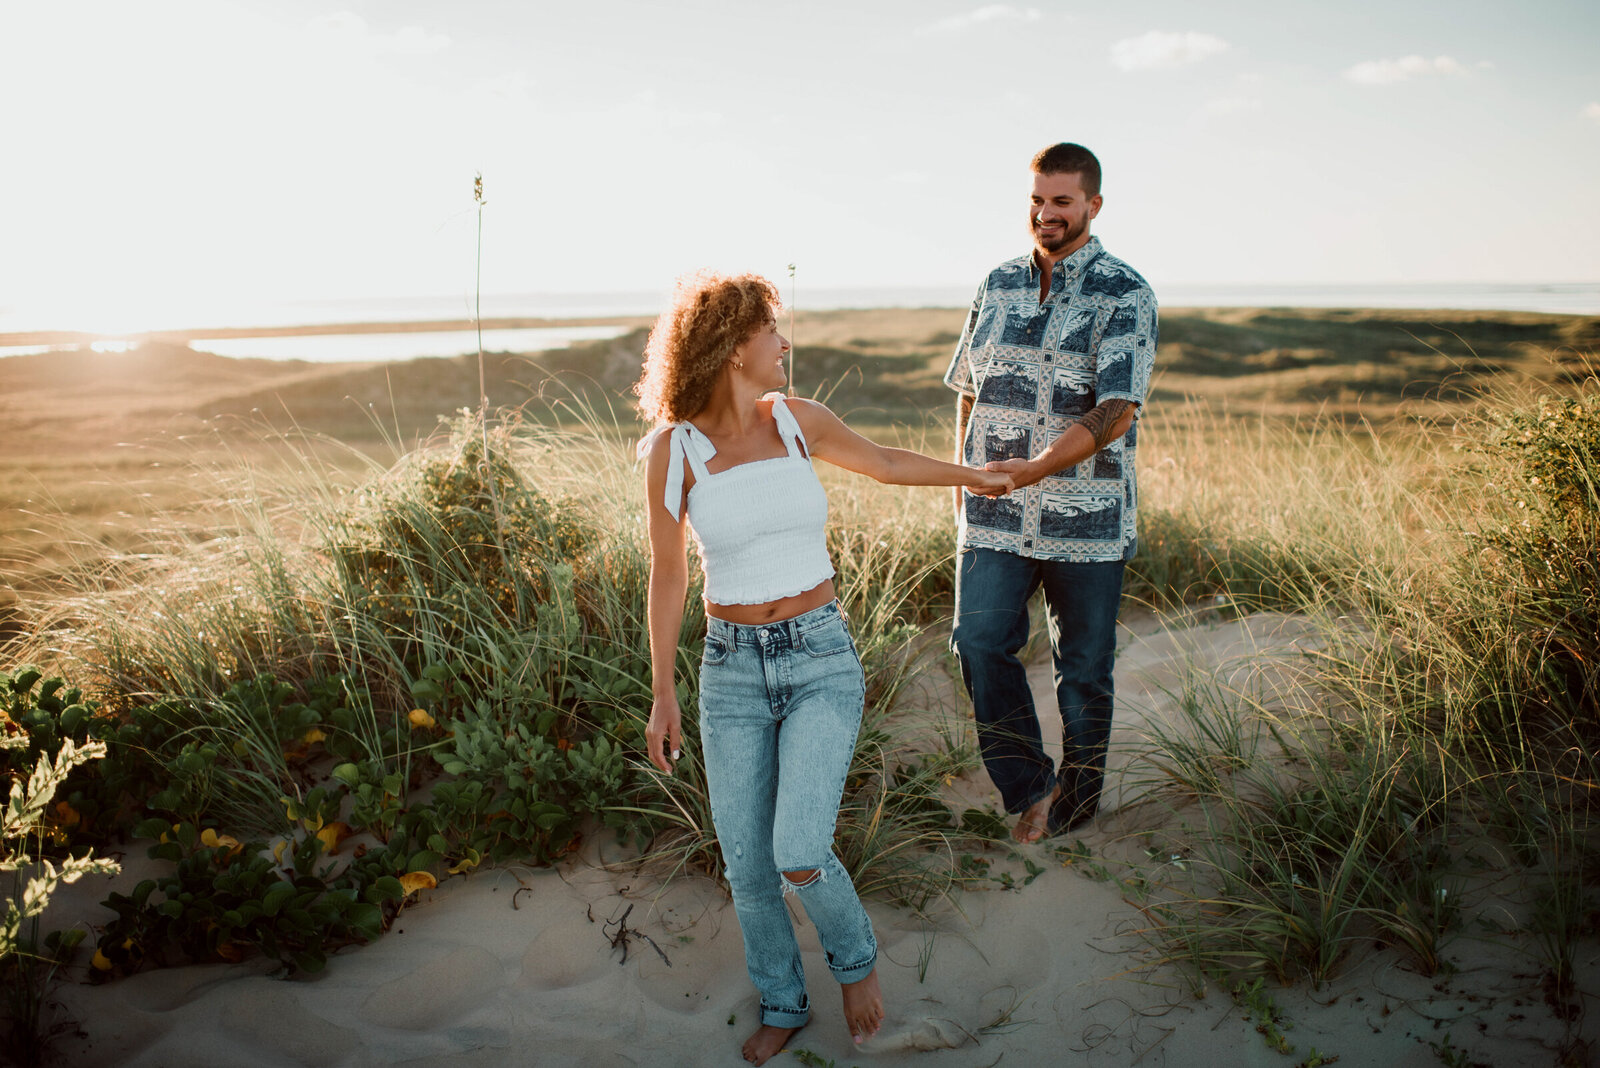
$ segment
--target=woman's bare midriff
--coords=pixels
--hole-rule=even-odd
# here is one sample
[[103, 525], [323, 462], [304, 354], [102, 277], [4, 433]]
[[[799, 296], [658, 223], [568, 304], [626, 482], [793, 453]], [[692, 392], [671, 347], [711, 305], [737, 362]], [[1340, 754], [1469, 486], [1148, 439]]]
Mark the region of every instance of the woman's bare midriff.
[[759, 604], [720, 605], [708, 600], [704, 604], [708, 615], [727, 622], [738, 624], [760, 624], [794, 617], [823, 606], [835, 599], [834, 583], [831, 577], [811, 589], [797, 595]]

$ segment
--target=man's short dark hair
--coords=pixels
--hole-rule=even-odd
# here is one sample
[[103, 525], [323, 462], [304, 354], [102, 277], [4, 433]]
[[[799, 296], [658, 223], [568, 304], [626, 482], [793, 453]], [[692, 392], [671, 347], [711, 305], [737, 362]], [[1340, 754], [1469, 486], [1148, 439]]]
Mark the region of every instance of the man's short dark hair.
[[1039, 174], [1050, 175], [1069, 173], [1079, 174], [1085, 193], [1091, 198], [1100, 194], [1101, 172], [1099, 161], [1089, 149], [1074, 143], [1057, 143], [1039, 151], [1030, 162], [1032, 171]]

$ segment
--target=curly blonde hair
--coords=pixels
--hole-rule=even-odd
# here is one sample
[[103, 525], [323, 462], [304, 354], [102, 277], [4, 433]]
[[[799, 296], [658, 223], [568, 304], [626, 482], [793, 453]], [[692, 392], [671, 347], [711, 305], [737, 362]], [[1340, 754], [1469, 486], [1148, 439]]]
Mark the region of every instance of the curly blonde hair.
[[644, 350], [643, 373], [633, 388], [644, 416], [660, 422], [679, 423], [699, 413], [709, 401], [717, 376], [736, 348], [778, 315], [781, 305], [779, 291], [771, 282], [755, 274], [725, 275], [704, 271], [678, 279], [672, 306], [657, 319]]

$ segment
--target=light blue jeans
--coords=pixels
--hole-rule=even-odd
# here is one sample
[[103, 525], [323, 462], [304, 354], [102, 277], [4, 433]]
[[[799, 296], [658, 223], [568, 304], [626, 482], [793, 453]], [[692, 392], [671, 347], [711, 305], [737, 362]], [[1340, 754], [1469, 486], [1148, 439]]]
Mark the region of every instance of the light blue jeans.
[[[700, 682], [700, 730], [714, 823], [743, 937], [749, 976], [760, 994], [761, 1022], [778, 1027], [796, 1027], [808, 1021], [809, 1008], [801, 957], [783, 895], [795, 892], [815, 927], [833, 975], [842, 984], [863, 980], [874, 968], [877, 947], [870, 921], [832, 845], [837, 815], [864, 707], [864, 676], [847, 625], [835, 602], [790, 619], [761, 625], [742, 625], [709, 617]], [[780, 873], [814, 871], [818, 874], [799, 885]]]

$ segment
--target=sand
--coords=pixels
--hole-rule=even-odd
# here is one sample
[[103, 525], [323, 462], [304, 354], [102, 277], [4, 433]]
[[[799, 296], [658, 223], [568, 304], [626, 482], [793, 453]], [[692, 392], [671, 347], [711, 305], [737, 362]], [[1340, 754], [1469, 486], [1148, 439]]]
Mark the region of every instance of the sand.
[[[60, 1010], [82, 1029], [57, 1041], [62, 1064], [140, 1068], [212, 1068], [216, 1066], [737, 1065], [741, 1040], [757, 1023], [756, 996], [745, 975], [738, 924], [724, 891], [705, 877], [662, 882], [637, 870], [607, 839], [596, 839], [553, 870], [508, 866], [451, 879], [417, 896], [381, 941], [339, 952], [320, 976], [279, 980], [264, 961], [151, 970], [97, 987], [64, 982], [57, 990]], [[1474, 1062], [1502, 1065], [1553, 1064], [1563, 1028], [1541, 1001], [1535, 963], [1467, 934], [1451, 944], [1455, 975], [1427, 979], [1384, 952], [1359, 960], [1325, 989], [1271, 988], [1293, 1055], [1271, 1050], [1243, 1008], [1221, 991], [1195, 999], [1175, 970], [1149, 967], [1137, 911], [1111, 882], [1093, 880], [1050, 848], [1060, 841], [996, 859], [1021, 875], [1024, 857], [1046, 869], [1027, 886], [966, 893], [932, 918], [869, 902], [881, 949], [879, 971], [889, 1016], [879, 1036], [853, 1047], [811, 925], [796, 915], [814, 1009], [812, 1022], [772, 1064], [989, 1066], [1084, 1065], [1282, 1066], [1317, 1063], [1312, 1051], [1349, 1065], [1435, 1066], [1445, 1037]], [[1118, 660], [1118, 707], [1105, 809], [1078, 837], [1097, 851], [1130, 847], [1164, 816], [1147, 795], [1141, 744], [1149, 724], [1179, 722], [1178, 701], [1186, 682], [1214, 680], [1268, 700], [1296, 684], [1318, 639], [1302, 619], [1268, 614], [1233, 620], [1193, 613], [1180, 620], [1145, 619], [1125, 628]], [[112, 885], [129, 886], [150, 866], [131, 857], [123, 875], [72, 888], [53, 903], [48, 925], [106, 920], [98, 902]], [[1580, 957], [1579, 988], [1593, 991], [1599, 978], [1592, 941]], [[998, 801], [981, 772], [955, 789], [980, 803]], [[1041, 702], [1051, 697], [1047, 662], [1029, 673]], [[930, 683], [954, 702], [948, 677]]]

